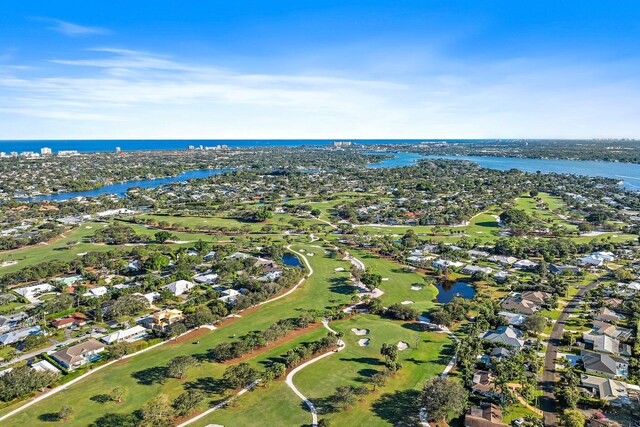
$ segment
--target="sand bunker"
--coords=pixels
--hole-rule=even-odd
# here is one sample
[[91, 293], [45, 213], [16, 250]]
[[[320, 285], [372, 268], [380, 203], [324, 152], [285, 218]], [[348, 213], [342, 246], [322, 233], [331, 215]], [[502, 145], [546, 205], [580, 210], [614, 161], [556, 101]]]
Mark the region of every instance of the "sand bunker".
[[405, 350], [409, 348], [409, 344], [405, 342], [400, 341], [397, 343], [397, 347], [399, 351], [401, 351]]
[[407, 301], [402, 301], [401, 304], [406, 305], [414, 304], [414, 301], [406, 300]]
[[339, 272], [344, 272], [345, 270], [344, 268], [340, 267], [334, 269], [336, 270], [334, 271]]
[[368, 329], [364, 329], [352, 328], [351, 331], [355, 334], [359, 336], [361, 336], [369, 334], [369, 330]]
[[422, 290], [423, 288], [423, 286], [416, 285], [412, 285], [414, 286], [411, 286], [411, 290], [416, 291]]
[[391, 279], [387, 278], [383, 278], [380, 280], [384, 281], [388, 281]]
[[370, 339], [366, 338], [368, 339], [360, 339], [358, 342], [359, 346], [368, 346], [370, 341]]

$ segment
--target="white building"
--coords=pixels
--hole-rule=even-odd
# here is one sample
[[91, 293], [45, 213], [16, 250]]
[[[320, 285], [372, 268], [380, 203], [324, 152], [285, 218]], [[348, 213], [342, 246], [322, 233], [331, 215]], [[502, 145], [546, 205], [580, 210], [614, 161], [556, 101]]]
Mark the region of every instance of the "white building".
[[185, 280], [178, 280], [162, 287], [164, 289], [168, 290], [176, 296], [182, 295], [195, 286], [195, 284], [189, 281]]
[[111, 344], [119, 342], [130, 342], [138, 340], [142, 338], [147, 335], [147, 330], [143, 327], [139, 325], [134, 326], [134, 327], [114, 332], [110, 334], [106, 335], [101, 338], [101, 341], [107, 344]]
[[15, 292], [21, 295], [31, 303], [39, 303], [40, 301], [37, 297], [45, 293], [54, 291], [56, 289], [50, 284], [44, 283], [15, 289]]

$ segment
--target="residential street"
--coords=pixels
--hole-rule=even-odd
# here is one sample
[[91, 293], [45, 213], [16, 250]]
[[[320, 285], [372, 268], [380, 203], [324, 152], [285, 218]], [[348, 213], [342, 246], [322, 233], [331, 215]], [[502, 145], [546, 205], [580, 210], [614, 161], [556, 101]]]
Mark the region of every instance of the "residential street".
[[555, 370], [558, 348], [561, 342], [565, 324], [571, 313], [577, 308], [582, 297], [590, 290], [596, 287], [600, 283], [594, 282], [583, 287], [579, 291], [565, 307], [553, 327], [548, 343], [545, 359], [542, 386], [543, 392], [543, 396], [540, 401], [544, 414], [544, 422], [545, 426], [558, 426], [558, 419], [556, 411], [556, 400], [554, 391], [556, 379], [556, 370]]

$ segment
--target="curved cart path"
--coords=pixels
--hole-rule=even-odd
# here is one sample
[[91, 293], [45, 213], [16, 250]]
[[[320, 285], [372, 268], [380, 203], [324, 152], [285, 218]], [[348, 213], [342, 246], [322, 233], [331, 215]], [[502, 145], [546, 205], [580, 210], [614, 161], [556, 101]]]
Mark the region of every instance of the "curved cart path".
[[[309, 409], [312, 415], [312, 427], [316, 427], [318, 422], [317, 411], [312, 402], [297, 389], [293, 382], [294, 375], [306, 367], [342, 350], [347, 347], [345, 343], [341, 338], [338, 342], [338, 348], [325, 353], [298, 366], [289, 373], [286, 378], [286, 383], [293, 391], [296, 395], [302, 399]], [[328, 320], [324, 319], [322, 322], [324, 327], [332, 333], [337, 334], [336, 332], [328, 326]]]

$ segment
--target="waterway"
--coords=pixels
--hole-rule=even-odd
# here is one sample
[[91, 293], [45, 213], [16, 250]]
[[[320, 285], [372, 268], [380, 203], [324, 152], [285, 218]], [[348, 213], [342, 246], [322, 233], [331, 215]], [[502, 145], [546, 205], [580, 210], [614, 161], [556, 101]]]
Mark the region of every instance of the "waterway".
[[74, 192], [65, 192], [38, 196], [24, 200], [35, 201], [40, 201], [44, 200], [53, 201], [62, 201], [80, 197], [95, 197], [105, 194], [112, 194], [121, 197], [131, 188], [136, 187], [145, 188], [156, 187], [176, 182], [199, 178], [205, 178], [225, 172], [228, 170], [220, 169], [212, 169], [208, 170], [194, 170], [184, 172], [172, 177], [167, 177], [143, 180], [131, 181], [112, 184], [93, 190]]
[[640, 164], [625, 163], [617, 162], [538, 159], [476, 156], [436, 156], [425, 156], [424, 158], [440, 158], [456, 160], [466, 160], [477, 164], [481, 167], [500, 170], [516, 169], [527, 172], [556, 173], [563, 173], [579, 175], [603, 177], [615, 179], [623, 182], [621, 186], [633, 190], [640, 191]]
[[442, 283], [436, 284], [436, 288], [438, 289], [438, 293], [436, 298], [438, 302], [442, 303], [446, 303], [451, 301], [454, 297], [459, 297], [467, 299], [472, 299], [476, 292], [474, 288], [469, 283], [458, 281], [454, 283]]
[[[640, 191], [640, 164], [609, 162], [562, 160], [514, 158], [498, 157], [468, 156], [424, 156], [415, 153], [367, 152], [371, 154], [387, 154], [393, 156], [378, 163], [369, 164], [367, 167], [372, 169], [411, 166], [421, 159], [434, 159], [438, 158], [469, 161], [486, 168], [504, 170], [516, 169], [528, 172], [555, 173], [564, 173], [580, 175], [605, 177], [622, 181], [622, 186], [631, 190]], [[213, 169], [187, 171], [173, 177], [169, 177], [118, 183], [93, 190], [77, 192], [68, 192], [37, 196], [26, 200], [33, 201], [50, 200], [61, 201], [79, 197], [94, 197], [104, 194], [113, 194], [121, 197], [132, 187], [148, 188], [161, 186], [175, 182], [198, 178], [204, 178], [225, 172], [227, 170]]]

